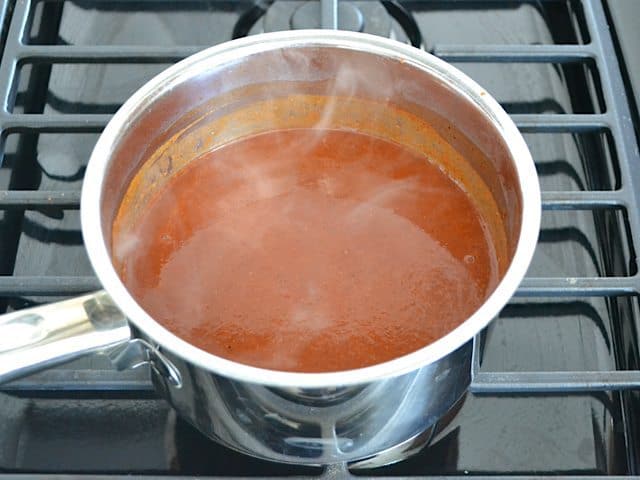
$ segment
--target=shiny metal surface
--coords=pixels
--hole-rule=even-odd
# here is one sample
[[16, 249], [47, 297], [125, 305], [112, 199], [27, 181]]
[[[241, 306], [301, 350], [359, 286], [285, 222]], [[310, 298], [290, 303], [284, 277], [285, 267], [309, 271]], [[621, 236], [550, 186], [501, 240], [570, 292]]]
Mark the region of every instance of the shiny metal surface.
[[182, 387], [182, 378], [178, 369], [159, 351], [158, 347], [143, 339], [139, 338], [134, 338], [123, 344], [113, 348], [107, 353], [111, 361], [118, 370], [133, 369], [148, 365], [152, 371], [161, 376], [173, 387], [178, 389]]
[[329, 29], [338, 29], [338, 0], [320, 0], [321, 12], [321, 24], [322, 28]]
[[[367, 460], [373, 465], [378, 454], [389, 464], [414, 451], [412, 440], [421, 437], [465, 392], [470, 382], [472, 339], [504, 306], [524, 276], [535, 247], [540, 220], [540, 194], [534, 167], [525, 143], [510, 118], [482, 88], [449, 65], [420, 50], [385, 39], [351, 32], [300, 31], [260, 35], [213, 47], [176, 64], [150, 81], [127, 101], [104, 130], [91, 156], [83, 187], [81, 214], [85, 242], [92, 265], [109, 295], [136, 328], [134, 333], [148, 343], [135, 343], [133, 348], [144, 347], [149, 356], [141, 359], [153, 363], [154, 385], [184, 418], [212, 438], [229, 447], [260, 458], [292, 463], [321, 464]], [[466, 186], [485, 193], [484, 199], [495, 203], [503, 216], [505, 243], [504, 276], [495, 290], [472, 316], [443, 338], [411, 354], [371, 367], [342, 372], [310, 374], [266, 370], [239, 364], [210, 354], [184, 342], [149, 316], [135, 301], [117, 275], [110, 255], [111, 223], [129, 182], [170, 138], [188, 136], [185, 121], [199, 113], [198, 121], [279, 97], [312, 93], [329, 95], [337, 106], [336, 98], [361, 99], [381, 105], [371, 123], [404, 125], [399, 118], [444, 118], [436, 134], [455, 140], [458, 131], [467, 143], [458, 143], [468, 162], [452, 165], [476, 179]], [[232, 124], [221, 131], [210, 128], [214, 144], [267, 128], [261, 109], [249, 128]], [[157, 173], [151, 164], [151, 184], [157, 188], [178, 163], [160, 156]], [[138, 361], [127, 347], [116, 360], [122, 365], [135, 365]], [[390, 138], [403, 138], [407, 131], [397, 127]], [[196, 141], [194, 157], [205, 141]], [[420, 147], [421, 138], [413, 139], [412, 146]], [[405, 112], [395, 118], [391, 110]]]
[[362, 459], [354, 468], [370, 468], [375, 465], [384, 465], [403, 460], [423, 447], [429, 440], [429, 429], [465, 392], [470, 381], [471, 347], [469, 343], [436, 362], [404, 375], [362, 385], [338, 386], [313, 389], [282, 388], [236, 381], [191, 365], [176, 355], [166, 352], [167, 356], [183, 375], [182, 388], [171, 385], [162, 375], [154, 374], [154, 385], [180, 414], [202, 432], [224, 445], [246, 454], [273, 461], [323, 465]]
[[5, 382], [37, 370], [48, 368], [83, 355], [113, 347], [127, 342], [131, 336], [129, 324], [126, 318], [115, 305], [109, 295], [102, 291], [61, 302], [22, 310], [0, 316], [0, 382]]

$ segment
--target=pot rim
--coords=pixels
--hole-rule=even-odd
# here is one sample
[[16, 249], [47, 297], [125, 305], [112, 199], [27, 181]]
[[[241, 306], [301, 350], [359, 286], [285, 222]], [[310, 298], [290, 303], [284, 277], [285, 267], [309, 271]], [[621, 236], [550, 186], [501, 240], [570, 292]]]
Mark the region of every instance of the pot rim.
[[[161, 347], [206, 370], [237, 380], [278, 387], [317, 388], [360, 384], [381, 380], [410, 372], [437, 361], [468, 342], [492, 320], [513, 295], [524, 276], [533, 256], [539, 232], [541, 212], [541, 195], [534, 163], [524, 140], [510, 117], [482, 87], [454, 67], [424, 51], [396, 41], [368, 34], [335, 30], [299, 30], [260, 34], [231, 41], [206, 49], [179, 62], [154, 77], [131, 96], [110, 120], [95, 146], [88, 164], [81, 194], [81, 220], [84, 239], [90, 261], [104, 288], [133, 324]], [[250, 55], [270, 50], [305, 46], [322, 46], [362, 51], [408, 63], [443, 82], [482, 111], [487, 120], [493, 124], [507, 146], [516, 170], [517, 181], [522, 193], [522, 219], [517, 245], [510, 265], [494, 291], [470, 317], [443, 337], [416, 351], [376, 365], [345, 371], [321, 373], [302, 373], [270, 370], [242, 364], [211, 354], [184, 341], [157, 322], [136, 302], [120, 279], [111, 261], [102, 227], [101, 210], [103, 183], [113, 152], [130, 125], [158, 98], [167, 93], [176, 85], [207, 68], [216, 68]]]

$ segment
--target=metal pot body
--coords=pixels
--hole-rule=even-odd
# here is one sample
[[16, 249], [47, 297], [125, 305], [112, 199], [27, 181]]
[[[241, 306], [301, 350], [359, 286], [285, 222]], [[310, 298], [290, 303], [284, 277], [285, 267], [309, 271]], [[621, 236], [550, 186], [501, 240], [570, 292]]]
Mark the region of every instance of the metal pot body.
[[[385, 459], [382, 463], [399, 460], [425, 440], [429, 427], [463, 395], [470, 382], [471, 342], [508, 301], [524, 276], [534, 251], [540, 220], [540, 194], [533, 162], [524, 141], [511, 120], [486, 91], [451, 66], [422, 51], [385, 39], [351, 32], [329, 31], [298, 31], [259, 35], [223, 44], [194, 55], [163, 72], [135, 93], [114, 116], [97, 142], [86, 171], [81, 204], [82, 229], [89, 257], [105, 291], [56, 307], [52, 324], [50, 306], [0, 317], [0, 327], [20, 341], [0, 347], [0, 381], [108, 346], [115, 365], [126, 368], [146, 363], [152, 366], [154, 383], [180, 415], [209, 437], [244, 453], [274, 461], [313, 464], [360, 461], [363, 466], [372, 458]], [[240, 137], [276, 129], [303, 127], [353, 129], [403, 144], [428, 156], [464, 187], [485, 219], [496, 253], [501, 281], [479, 309], [452, 332], [420, 350], [381, 364], [350, 371], [312, 374], [267, 370], [237, 363], [210, 354], [187, 343], [149, 316], [131, 295], [117, 274], [118, 255], [112, 251], [113, 223], [118, 212], [125, 212], [126, 222], [136, 223], [152, 198], [170, 178], [203, 153]], [[73, 308], [73, 329], [65, 323], [64, 308]]]
[[400, 461], [428, 443], [430, 429], [465, 392], [470, 382], [471, 342], [437, 361], [404, 375], [358, 385], [306, 389], [275, 387], [231, 379], [194, 365], [169, 352], [164, 353], [180, 372], [182, 381], [180, 388], [156, 372], [154, 376], [157, 388], [181, 416], [206, 435], [222, 444], [244, 453], [267, 460], [289, 463], [323, 465], [346, 462], [358, 462], [358, 466], [372, 467]]

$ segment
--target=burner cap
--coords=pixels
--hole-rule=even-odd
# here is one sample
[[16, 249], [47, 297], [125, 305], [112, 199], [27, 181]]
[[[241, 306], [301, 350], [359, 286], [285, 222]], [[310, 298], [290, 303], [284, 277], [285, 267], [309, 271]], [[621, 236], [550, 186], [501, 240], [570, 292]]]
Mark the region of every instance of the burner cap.
[[[342, 30], [356, 31], [389, 37], [392, 30], [392, 21], [390, 15], [381, 3], [369, 1], [341, 1], [338, 5], [338, 27]], [[263, 27], [265, 32], [278, 31], [294, 29], [321, 28], [321, 8], [319, 0], [302, 2], [294, 0], [276, 0], [268, 9], [263, 18]]]

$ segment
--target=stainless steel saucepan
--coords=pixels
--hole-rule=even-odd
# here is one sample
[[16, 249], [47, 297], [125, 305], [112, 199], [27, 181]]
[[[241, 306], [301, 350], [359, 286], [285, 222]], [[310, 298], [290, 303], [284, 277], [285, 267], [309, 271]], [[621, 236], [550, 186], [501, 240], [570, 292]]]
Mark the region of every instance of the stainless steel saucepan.
[[[471, 342], [509, 300], [525, 274], [535, 249], [541, 214], [539, 187], [534, 165], [523, 139], [505, 111], [478, 85], [451, 66], [425, 52], [391, 40], [352, 32], [310, 30], [259, 35], [222, 44], [194, 55], [164, 71], [136, 92], [113, 117], [97, 142], [86, 171], [81, 204], [82, 229], [89, 257], [105, 291], [54, 304], [6, 314], [0, 320], [0, 382], [92, 352], [105, 351], [121, 369], [149, 363], [157, 391], [187, 420], [205, 434], [223, 444], [250, 455], [274, 461], [309, 464], [352, 462], [367, 465], [400, 460], [424, 440], [430, 427], [464, 394], [470, 382]], [[111, 245], [113, 219], [124, 208], [129, 222], [136, 222], [151, 197], [168, 179], [200, 154], [237, 138], [277, 128], [318, 127], [358, 130], [399, 142], [437, 162], [467, 190], [481, 213], [499, 212], [486, 220], [498, 257], [503, 278], [481, 307], [452, 332], [422, 349], [387, 362], [360, 369], [331, 373], [293, 373], [255, 368], [209, 354], [178, 338], [147, 314], [136, 302], [114, 269]]]

